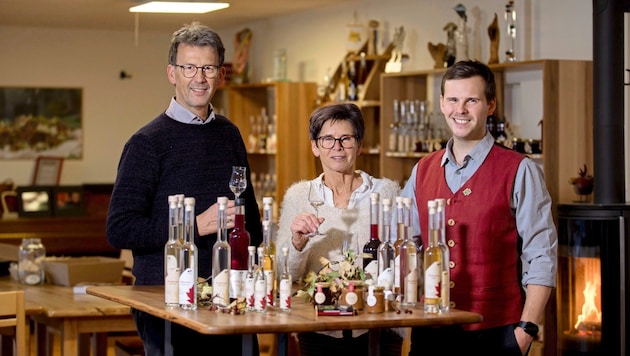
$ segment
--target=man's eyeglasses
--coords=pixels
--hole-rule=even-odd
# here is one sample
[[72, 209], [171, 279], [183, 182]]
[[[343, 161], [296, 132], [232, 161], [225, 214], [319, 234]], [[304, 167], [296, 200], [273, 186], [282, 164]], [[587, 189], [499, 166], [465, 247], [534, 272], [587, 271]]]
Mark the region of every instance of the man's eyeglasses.
[[184, 65], [172, 64], [175, 66], [181, 68], [183, 75], [187, 78], [191, 78], [195, 77], [199, 69], [201, 69], [203, 74], [206, 78], [211, 79], [215, 78], [219, 72], [220, 66], [212, 65], [199, 66], [199, 67], [192, 65]]
[[321, 136], [317, 138], [320, 146], [325, 149], [332, 149], [337, 141], [338, 141], [342, 148], [348, 148], [346, 149], [353, 148], [355, 145], [357, 140], [355, 136], [349, 135], [345, 135], [339, 138], [334, 137], [329, 135], [325, 136]]

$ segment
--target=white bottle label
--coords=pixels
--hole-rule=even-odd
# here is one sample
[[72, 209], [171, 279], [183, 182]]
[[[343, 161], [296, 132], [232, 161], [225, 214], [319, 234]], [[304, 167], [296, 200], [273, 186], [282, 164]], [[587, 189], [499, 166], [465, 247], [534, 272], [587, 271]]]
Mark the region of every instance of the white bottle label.
[[188, 268], [184, 270], [179, 279], [179, 305], [187, 305], [196, 304], [196, 281], [195, 274], [192, 268]]
[[407, 275], [405, 279], [405, 301], [408, 303], [413, 303], [417, 302], [418, 277], [417, 270], [413, 268]]
[[394, 278], [394, 287], [396, 288], [400, 288], [400, 255], [395, 257], [395, 261]]
[[425, 281], [424, 279], [425, 287], [425, 298], [440, 298], [441, 267], [439, 262], [434, 262], [425, 270]]
[[267, 304], [271, 306], [272, 305], [274, 304], [274, 285], [275, 277], [273, 271], [264, 270], [265, 277], [266, 283], [266, 288]]
[[245, 279], [244, 296], [246, 300], [247, 306], [248, 307], [252, 309], [254, 308], [254, 282], [255, 282], [253, 277], [249, 277]]
[[257, 311], [264, 311], [266, 307], [267, 296], [266, 289], [267, 289], [266, 285], [266, 281], [262, 279], [255, 280], [255, 285], [254, 302], [255, 300], [254, 309]]
[[383, 286], [385, 290], [392, 290], [392, 288], [394, 284], [394, 272], [391, 267], [389, 267], [384, 270], [381, 273], [378, 277], [378, 281], [377, 285]]
[[176, 257], [171, 255], [167, 255], [166, 261], [166, 265], [165, 272], [166, 270], [165, 280], [165, 303], [170, 305], [179, 304], [179, 275], [180, 277], [178, 262]]
[[377, 259], [373, 259], [373, 260], [369, 262], [367, 266], [365, 267], [364, 271], [372, 276], [372, 278], [376, 280], [378, 276], [378, 263]]
[[287, 278], [289, 279], [282, 279], [280, 282], [279, 288], [280, 308], [284, 310], [290, 309], [291, 307], [291, 292], [292, 282], [291, 278]]
[[229, 295], [230, 299], [235, 299], [238, 297], [242, 296], [242, 287], [243, 283], [241, 270], [237, 270], [231, 269], [230, 272], [230, 276], [229, 283], [230, 281]]
[[223, 269], [220, 273], [213, 277], [213, 289], [212, 293], [214, 298], [212, 302], [226, 306], [229, 304], [229, 279], [230, 275], [227, 269]]
[[322, 292], [316, 292], [314, 296], [314, 299], [317, 304], [322, 304], [325, 302], [326, 298], [325, 294]]

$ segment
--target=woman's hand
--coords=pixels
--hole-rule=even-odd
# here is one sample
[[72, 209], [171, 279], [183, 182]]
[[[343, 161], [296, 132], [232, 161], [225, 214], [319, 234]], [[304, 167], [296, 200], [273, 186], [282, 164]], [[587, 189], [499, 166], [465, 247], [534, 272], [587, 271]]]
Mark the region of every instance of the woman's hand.
[[319, 220], [314, 214], [310, 213], [302, 213], [296, 217], [291, 225], [292, 238], [292, 242], [294, 246], [298, 251], [302, 251], [308, 242], [309, 238], [307, 235], [313, 232], [317, 231], [318, 227], [323, 223], [325, 219], [320, 217]]
[[[215, 203], [203, 212], [196, 217], [197, 228], [200, 236], [204, 236], [216, 233], [218, 232], [218, 205], [219, 204]], [[229, 200], [227, 206], [227, 218], [226, 227], [229, 229], [234, 227], [235, 204], [235, 200]]]

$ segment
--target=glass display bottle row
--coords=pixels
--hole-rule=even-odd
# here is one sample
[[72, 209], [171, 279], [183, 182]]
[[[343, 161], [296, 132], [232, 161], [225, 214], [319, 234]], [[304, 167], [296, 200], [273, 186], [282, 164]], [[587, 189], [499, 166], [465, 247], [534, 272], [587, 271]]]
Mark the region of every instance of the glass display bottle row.
[[250, 129], [251, 130], [248, 136], [247, 143], [247, 148], [248, 152], [271, 153], [275, 153], [277, 147], [276, 120], [276, 115], [268, 115], [266, 108], [262, 106], [260, 115], [255, 116], [251, 115], [249, 119]]
[[429, 101], [416, 100], [405, 100], [393, 99], [393, 121], [390, 125], [389, 130], [387, 146], [389, 152], [403, 154], [415, 152], [431, 152], [441, 149], [448, 139], [448, 131], [444, 126], [442, 113], [429, 113]]

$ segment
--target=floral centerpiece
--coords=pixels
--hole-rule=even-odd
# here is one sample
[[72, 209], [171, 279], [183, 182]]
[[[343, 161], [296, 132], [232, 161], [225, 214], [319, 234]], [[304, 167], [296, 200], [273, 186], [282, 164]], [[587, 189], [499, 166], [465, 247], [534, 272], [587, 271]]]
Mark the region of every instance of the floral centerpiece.
[[309, 272], [304, 279], [305, 285], [303, 289], [298, 291], [297, 296], [302, 298], [309, 302], [313, 300], [313, 296], [317, 289], [317, 285], [322, 283], [328, 285], [330, 291], [332, 304], [336, 304], [343, 289], [350, 281], [363, 283], [367, 277], [362, 267], [355, 265], [357, 256], [353, 250], [346, 250], [343, 255], [343, 260], [339, 261], [331, 261], [321, 256], [319, 260], [323, 267], [316, 273], [313, 271]]

